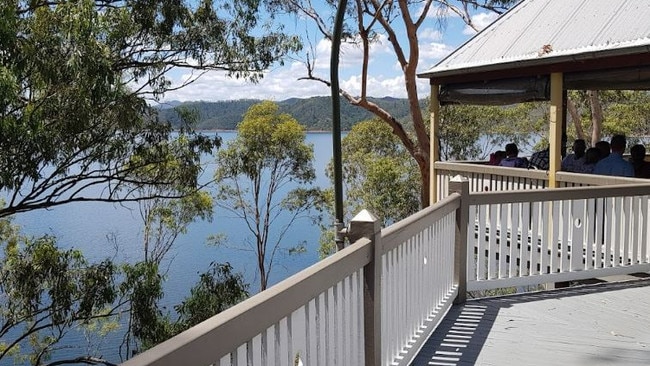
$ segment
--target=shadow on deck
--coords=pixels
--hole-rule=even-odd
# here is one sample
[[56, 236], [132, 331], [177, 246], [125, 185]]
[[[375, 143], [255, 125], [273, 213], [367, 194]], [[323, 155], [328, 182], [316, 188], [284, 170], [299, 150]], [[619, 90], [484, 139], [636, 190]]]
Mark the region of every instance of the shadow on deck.
[[422, 348], [411, 365], [608, 365], [650, 365], [650, 279], [647, 274], [638, 274], [630, 280], [619, 282], [604, 282], [539, 292], [473, 300], [452, 307], [447, 315]]

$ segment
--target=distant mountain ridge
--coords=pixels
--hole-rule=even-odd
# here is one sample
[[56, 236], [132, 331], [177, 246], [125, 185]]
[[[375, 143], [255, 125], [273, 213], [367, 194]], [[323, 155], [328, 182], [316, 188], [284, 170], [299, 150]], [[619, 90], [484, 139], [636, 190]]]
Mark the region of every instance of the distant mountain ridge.
[[[240, 100], [209, 102], [203, 101], [181, 102], [174, 101], [167, 103], [165, 107], [159, 108], [159, 116], [162, 121], [168, 121], [175, 127], [180, 127], [181, 121], [178, 112], [173, 108], [178, 106], [195, 111], [198, 116], [196, 128], [200, 130], [235, 130], [238, 124], [249, 107], [263, 100], [254, 99], [244, 99]], [[281, 112], [290, 114], [309, 131], [330, 131], [332, 127], [332, 115], [331, 98], [326, 96], [301, 99], [297, 98], [291, 98], [277, 103]], [[341, 130], [348, 130], [356, 123], [375, 117], [371, 113], [359, 107], [351, 105], [341, 97]], [[386, 97], [384, 98], [368, 98], [387, 110], [397, 119], [410, 119], [408, 99]]]

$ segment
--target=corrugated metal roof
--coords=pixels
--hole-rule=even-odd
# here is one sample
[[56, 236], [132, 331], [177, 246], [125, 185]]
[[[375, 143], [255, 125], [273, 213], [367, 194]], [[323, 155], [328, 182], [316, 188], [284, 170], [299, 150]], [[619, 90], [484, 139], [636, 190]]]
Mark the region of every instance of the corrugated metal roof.
[[620, 51], [645, 47], [645, 52], [650, 52], [650, 0], [524, 0], [471, 39], [431, 69], [421, 74], [420, 77], [442, 76], [455, 74], [458, 70], [479, 69], [487, 66], [504, 68], [513, 63], [547, 64], [563, 58], [587, 54], [591, 57], [597, 57], [597, 53]]

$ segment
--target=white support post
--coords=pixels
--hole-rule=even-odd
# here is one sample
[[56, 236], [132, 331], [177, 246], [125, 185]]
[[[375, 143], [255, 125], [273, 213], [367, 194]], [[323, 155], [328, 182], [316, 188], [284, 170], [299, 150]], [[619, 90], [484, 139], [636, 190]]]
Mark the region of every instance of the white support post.
[[561, 168], [561, 157], [563, 126], [564, 111], [563, 98], [563, 73], [552, 73], [550, 79], [551, 87], [551, 95], [549, 117], [550, 118], [549, 125], [549, 188], [557, 188], [558, 184], [556, 174]]
[[429, 204], [432, 205], [437, 202], [438, 198], [437, 185], [437, 181], [438, 177], [435, 168], [435, 162], [440, 160], [439, 153], [438, 133], [440, 124], [440, 114], [439, 91], [439, 85], [435, 84], [431, 84], [430, 111], [430, 148], [429, 161], [430, 165], [429, 184]]
[[369, 264], [365, 266], [363, 271], [364, 281], [364, 339], [365, 345], [364, 349], [366, 366], [382, 365], [381, 307], [381, 281], [382, 277], [381, 268], [381, 259], [383, 252], [383, 248], [381, 242], [381, 223], [376, 217], [366, 210], [363, 210], [354, 217], [350, 223], [349, 238], [351, 244], [364, 237], [370, 239], [373, 244], [373, 257]]
[[468, 233], [469, 207], [469, 181], [466, 177], [456, 176], [450, 180], [449, 187], [449, 194], [456, 193], [461, 194], [461, 203], [460, 207], [456, 212], [455, 254], [454, 257], [454, 281], [458, 288], [458, 295], [454, 301], [455, 305], [465, 303], [467, 296], [467, 277], [468, 241], [467, 237]]

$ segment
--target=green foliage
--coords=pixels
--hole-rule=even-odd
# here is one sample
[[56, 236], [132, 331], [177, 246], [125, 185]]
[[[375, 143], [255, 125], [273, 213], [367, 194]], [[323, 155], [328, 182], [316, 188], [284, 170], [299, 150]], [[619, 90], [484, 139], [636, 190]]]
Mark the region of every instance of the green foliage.
[[78, 250], [59, 250], [54, 238], [49, 236], [34, 238], [22, 236], [17, 228], [6, 219], [0, 219], [0, 245], [3, 249], [3, 254], [0, 260], [0, 340], [0, 360], [12, 357], [18, 362], [28, 362], [32, 364], [40, 364], [50, 359], [57, 343], [71, 330], [76, 329], [83, 332], [83, 327], [93, 321], [107, 317], [107, 309], [115, 302], [119, 295], [114, 276], [119, 271], [109, 259], [96, 264], [89, 264]]
[[[413, 214], [419, 210], [420, 179], [417, 165], [388, 126], [380, 120], [374, 119], [357, 123], [341, 141], [343, 178], [345, 195], [344, 200], [344, 215], [349, 219], [363, 209], [367, 209], [380, 219], [384, 226]], [[322, 258], [336, 251], [333, 227], [324, 226], [322, 229], [319, 253]], [[333, 189], [327, 189], [323, 202], [328, 202], [324, 208], [332, 219], [328, 222], [334, 222]], [[333, 179], [332, 163], [329, 164], [327, 173], [329, 178]]]
[[[546, 103], [522, 103], [517, 105], [507, 106], [449, 105], [441, 108], [442, 114], [440, 132], [441, 160], [482, 160], [486, 158], [487, 148], [492, 145], [503, 146], [510, 141], [515, 143], [521, 148], [535, 149], [535, 147], [526, 145], [531, 141], [543, 141], [548, 129], [547, 124]], [[484, 136], [490, 136], [486, 141], [487, 145], [480, 145], [480, 138]]]
[[211, 317], [244, 300], [249, 296], [248, 291], [248, 285], [244, 283], [243, 276], [239, 273], [233, 273], [233, 268], [229, 263], [221, 264], [212, 262], [207, 272], [200, 274], [200, 278], [198, 282], [190, 291], [190, 295], [180, 304], [175, 307], [180, 317], [180, 321], [185, 329], [187, 329]]
[[[603, 111], [603, 116], [601, 136], [608, 137], [617, 134], [623, 134], [627, 136], [629, 145], [639, 142], [641, 137], [647, 136], [650, 129], [650, 94], [646, 91], [631, 91], [612, 90], [608, 91], [599, 91], [598, 95]], [[588, 144], [593, 145], [594, 141], [590, 141], [594, 122], [592, 114], [592, 107], [586, 91], [569, 91], [569, 97], [575, 104], [580, 117], [580, 124], [585, 132]], [[576, 129], [574, 123], [568, 123], [568, 141], [573, 141], [577, 136]]]
[[175, 314], [162, 310], [160, 303], [164, 295], [163, 288], [164, 278], [160, 273], [159, 264], [153, 261], [144, 261], [133, 264], [124, 265], [121, 272], [123, 279], [119, 286], [119, 297], [123, 305], [128, 305], [127, 313], [128, 317], [128, 329], [123, 346], [125, 354], [130, 355], [132, 346], [136, 345], [135, 351], [144, 351], [176, 335], [234, 305], [248, 297], [248, 287], [240, 273], [233, 273], [233, 267], [229, 264], [211, 263], [207, 272], [199, 274], [199, 280], [182, 303], [174, 306]]
[[376, 119], [362, 122], [356, 125], [352, 129], [342, 140], [342, 149], [343, 171], [347, 203], [350, 214], [354, 215], [363, 209], [367, 209], [376, 216], [385, 224], [397, 221], [415, 212], [420, 208], [419, 201], [419, 184], [420, 180], [418, 167], [388, 126], [384, 123]]
[[[237, 247], [247, 247], [255, 253], [257, 258], [257, 270], [260, 277], [260, 289], [264, 290], [268, 284], [268, 277], [285, 234], [293, 222], [309, 212], [315, 201], [320, 199], [319, 191], [302, 187], [311, 183], [315, 177], [313, 165], [313, 146], [306, 144], [304, 128], [291, 116], [280, 113], [277, 105], [268, 101], [254, 105], [247, 111], [238, 127], [238, 134], [225, 149], [219, 151], [217, 157], [218, 167], [214, 175], [217, 183], [216, 205], [245, 221], [252, 239], [248, 242], [230, 243]], [[291, 181], [300, 187], [289, 192], [283, 187]], [[285, 215], [289, 213], [287, 222], [276, 222], [281, 212]]]
[[[69, 202], [94, 200], [111, 202], [142, 199], [130, 188], [145, 185], [195, 184], [196, 157], [212, 148], [205, 138], [188, 132], [189, 142], [181, 152], [162, 143], [170, 138], [171, 128], [156, 121], [156, 111], [147, 105], [147, 98], [157, 98], [166, 91], [184, 86], [170, 84], [167, 74], [179, 67], [201, 70], [221, 70], [235, 77], [245, 77], [254, 81], [260, 78], [263, 70], [287, 54], [301, 48], [296, 39], [259, 21], [258, 12], [262, 11], [259, 1], [237, 1], [206, 0], [190, 4], [173, 0], [96, 1], [90, 0], [48, 2], [14, 1], [0, 3], [0, 172], [0, 191], [9, 192], [8, 205], [0, 210], [0, 217], [34, 209], [46, 208]], [[171, 155], [187, 164], [184, 170], [156, 178], [154, 182], [133, 175], [134, 171], [165, 160]], [[107, 182], [111, 185], [100, 194], [90, 188]], [[21, 195], [10, 194], [21, 190]]]

